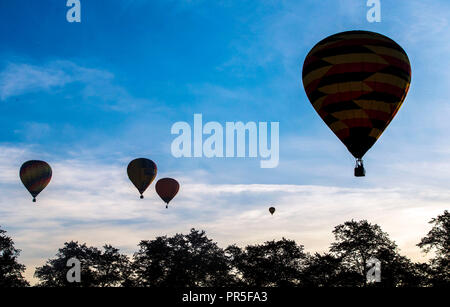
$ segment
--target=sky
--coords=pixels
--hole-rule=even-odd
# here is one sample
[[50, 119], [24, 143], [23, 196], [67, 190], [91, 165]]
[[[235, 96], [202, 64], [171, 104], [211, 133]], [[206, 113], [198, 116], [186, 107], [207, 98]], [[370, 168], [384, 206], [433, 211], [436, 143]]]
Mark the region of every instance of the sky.
[[[449, 128], [450, 58], [449, 2], [445, 0], [381, 0], [381, 22], [369, 23], [366, 18], [368, 8], [365, 0], [282, 1], [130, 0], [93, 1], [81, 0], [81, 24], [66, 21], [66, 0], [5, 0], [0, 3], [0, 223], [22, 251], [19, 260], [27, 266], [26, 277], [33, 282], [34, 267], [43, 265], [66, 241], [75, 240], [99, 247], [108, 242], [131, 256], [140, 240], [189, 231], [192, 227], [202, 229], [222, 247], [234, 243], [243, 246], [286, 237], [304, 245], [308, 252], [325, 252], [333, 240], [332, 231], [335, 226], [351, 219], [366, 219], [381, 226], [399, 246], [401, 253], [418, 262], [428, 259], [416, 245], [430, 229], [429, 220], [449, 208], [450, 148]], [[395, 40], [408, 54], [413, 69], [410, 92], [396, 117], [365, 158], [366, 178], [353, 177], [354, 159], [316, 113], [307, 99], [301, 80], [301, 69], [306, 55], [315, 44], [329, 35], [346, 30], [367, 30], [381, 33]], [[172, 125], [180, 120], [192, 124], [195, 113], [202, 114], [204, 122], [279, 122], [279, 165], [275, 168], [260, 168], [260, 158], [176, 158], [171, 154]], [[152, 159], [158, 166], [158, 178], [173, 177], [181, 183], [180, 191], [167, 210], [151, 184], [142, 201], [126, 175], [127, 163], [138, 156]], [[53, 167], [52, 181], [34, 204], [17, 176], [21, 163], [33, 159], [45, 160]], [[267, 211], [272, 204], [278, 209], [272, 217]]]

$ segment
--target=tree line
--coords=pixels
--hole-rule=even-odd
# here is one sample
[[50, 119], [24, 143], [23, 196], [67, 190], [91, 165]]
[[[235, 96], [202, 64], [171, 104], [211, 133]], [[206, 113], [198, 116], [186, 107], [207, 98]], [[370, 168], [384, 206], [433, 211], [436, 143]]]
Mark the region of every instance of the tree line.
[[[334, 241], [326, 253], [316, 253], [312, 254], [305, 252], [304, 246], [286, 238], [243, 247], [232, 245], [224, 249], [207, 237], [205, 231], [193, 229], [187, 234], [177, 234], [173, 236], [161, 236], [151, 240], [144, 240], [139, 243], [139, 250], [130, 257], [120, 253], [119, 249], [107, 244], [100, 249], [82, 244], [75, 241], [67, 242], [59, 249], [54, 258], [48, 259], [43, 266], [36, 268], [34, 275], [38, 280], [37, 287], [226, 287], [365, 287], [448, 287], [450, 283], [450, 213], [447, 211], [430, 221], [431, 229], [428, 233], [417, 245], [426, 253], [433, 252], [433, 256], [428, 263], [416, 263], [404, 256], [400, 255], [398, 247], [380, 227], [365, 220], [357, 221], [351, 220], [335, 227], [333, 231]], [[30, 285], [23, 276], [25, 266], [17, 261], [20, 251], [14, 247], [14, 241], [0, 228], [0, 287], [26, 287]], [[67, 278], [67, 261], [74, 257], [80, 261], [81, 282], [70, 283]], [[374, 257], [381, 263], [380, 282], [367, 282], [368, 261]]]

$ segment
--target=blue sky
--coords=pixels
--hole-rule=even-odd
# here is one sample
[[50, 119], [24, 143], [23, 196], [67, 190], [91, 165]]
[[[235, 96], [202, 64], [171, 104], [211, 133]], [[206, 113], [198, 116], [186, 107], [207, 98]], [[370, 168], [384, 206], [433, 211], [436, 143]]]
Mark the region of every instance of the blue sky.
[[[130, 254], [140, 239], [187, 230], [191, 227], [203, 228], [222, 245], [234, 242], [244, 244], [284, 237], [294, 238], [311, 250], [325, 250], [330, 243], [332, 227], [351, 218], [364, 218], [380, 224], [399, 244], [404, 253], [419, 260], [423, 256], [415, 245], [428, 229], [427, 220], [447, 209], [450, 196], [445, 187], [450, 175], [448, 128], [449, 65], [450, 39], [448, 14], [450, 7], [448, 1], [382, 1], [381, 23], [369, 23], [366, 19], [367, 8], [364, 0], [294, 1], [229, 1], [175, 0], [81, 1], [82, 23], [66, 22], [65, 0], [9, 0], [0, 2], [0, 171], [0, 223], [16, 240], [24, 261], [29, 267], [28, 276], [66, 240], [75, 239], [97, 245], [111, 242]], [[370, 30], [389, 36], [405, 49], [411, 61], [413, 76], [410, 92], [398, 115], [365, 158], [367, 178], [352, 177], [354, 160], [315, 112], [306, 98], [301, 81], [301, 69], [306, 53], [320, 40], [334, 33], [353, 29]], [[280, 122], [280, 163], [276, 169], [260, 169], [258, 159], [177, 159], [171, 156], [170, 145], [174, 137], [169, 130], [176, 121], [193, 122], [193, 113], [202, 113], [204, 121]], [[150, 186], [145, 201], [139, 201], [125, 171], [129, 160], [143, 155], [158, 163], [158, 178], [173, 176], [183, 185], [170, 210], [166, 210]], [[53, 181], [39, 197], [38, 207], [33, 206], [17, 175], [20, 164], [29, 159], [44, 159], [53, 166]], [[278, 215], [266, 222], [268, 203], [276, 203]]]

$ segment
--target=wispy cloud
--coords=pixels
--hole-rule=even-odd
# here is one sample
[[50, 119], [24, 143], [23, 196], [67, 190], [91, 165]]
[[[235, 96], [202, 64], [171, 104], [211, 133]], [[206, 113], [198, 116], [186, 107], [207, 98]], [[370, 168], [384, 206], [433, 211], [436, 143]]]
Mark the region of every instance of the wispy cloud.
[[[404, 18], [396, 18], [392, 20], [396, 25], [401, 25], [404, 36], [405, 39], [412, 43], [417, 44], [423, 47], [425, 42], [430, 43], [430, 42], [437, 43], [446, 50], [448, 50], [450, 46], [449, 41], [450, 36], [448, 11], [450, 8], [448, 1], [435, 1], [431, 6], [429, 2], [416, 0], [414, 1], [409, 1], [403, 10]], [[439, 47], [434, 50], [427, 50], [439, 52]]]
[[[9, 146], [2, 146], [0, 160], [2, 194], [0, 196], [0, 207], [1, 225], [8, 230], [22, 252], [21, 261], [28, 265], [27, 275], [30, 279], [35, 266], [43, 264], [44, 260], [52, 256], [64, 242], [72, 239], [98, 246], [108, 242], [121, 248], [125, 253], [132, 254], [139, 240], [177, 232], [186, 232], [192, 227], [203, 229], [222, 246], [233, 243], [243, 245], [284, 237], [292, 238], [305, 245], [308, 251], [325, 251], [332, 240], [331, 230], [336, 225], [350, 219], [367, 219], [382, 226], [399, 245], [403, 252], [414, 259], [422, 259], [419, 249], [415, 245], [427, 231], [427, 222], [446, 208], [450, 198], [450, 194], [446, 189], [409, 187], [373, 188], [347, 188], [332, 186], [308, 185], [258, 184], [209, 184], [202, 181], [203, 175], [195, 178], [174, 172], [163, 174], [176, 177], [181, 182], [181, 190], [167, 210], [155, 192], [152, 185], [145, 194], [145, 199], [141, 200], [126, 175], [126, 157], [116, 163], [104, 163], [99, 159], [56, 159], [48, 157], [53, 169], [52, 183], [39, 195], [37, 204], [32, 203], [27, 191], [21, 186], [18, 176], [18, 168], [26, 157], [41, 156], [31, 148], [21, 149]], [[276, 214], [272, 216], [267, 211], [271, 204], [277, 208]]]
[[39, 139], [46, 136], [50, 133], [51, 133], [51, 129], [50, 125], [46, 123], [32, 122], [27, 122], [22, 125], [22, 128], [14, 130], [14, 133], [17, 134], [23, 135], [28, 141], [32, 141], [34, 142]]
[[[84, 103], [79, 121], [65, 122], [65, 115], [72, 115], [70, 107], [54, 113], [62, 122], [46, 121], [38, 116], [22, 120], [16, 110], [4, 109], [17, 125], [12, 128], [21, 141], [37, 142], [41, 145], [6, 144], [0, 145], [0, 222], [23, 251], [20, 260], [28, 266], [27, 275], [30, 279], [35, 266], [43, 264], [66, 241], [74, 239], [96, 246], [109, 242], [131, 255], [140, 240], [177, 232], [186, 232], [192, 227], [203, 229], [222, 246], [232, 243], [247, 244], [285, 237], [295, 239], [310, 251], [325, 251], [333, 239], [331, 233], [334, 226], [350, 219], [366, 219], [381, 226], [399, 245], [403, 253], [417, 260], [424, 259], [416, 245], [429, 228], [428, 221], [449, 207], [450, 195], [446, 183], [450, 175], [447, 93], [450, 75], [446, 67], [449, 48], [448, 3], [413, 1], [400, 5], [382, 1], [382, 24], [367, 24], [365, 1], [356, 0], [328, 1], [258, 1], [258, 6], [224, 1], [214, 5], [223, 5], [225, 19], [214, 21], [228, 30], [207, 43], [227, 52], [213, 64], [218, 70], [199, 64], [193, 81], [165, 80], [163, 75], [133, 68], [143, 63], [176, 63], [180, 75], [186, 74], [182, 64], [191, 59], [190, 55], [211, 56], [200, 48], [178, 55], [178, 50], [201, 43], [217, 33], [201, 32], [216, 15], [209, 1], [173, 1], [163, 4], [171, 9], [171, 14], [179, 14], [167, 28], [178, 29], [166, 37], [159, 19], [152, 25], [143, 20], [125, 20], [159, 33], [155, 39], [121, 33], [113, 41], [127, 41], [126, 50], [143, 50], [128, 65], [105, 63], [108, 69], [75, 61], [58, 60], [39, 62], [11, 60], [0, 70], [0, 103], [7, 107], [22, 95], [32, 94], [37, 102], [48, 101], [48, 95], [76, 99], [56, 99], [47, 106], [72, 101]], [[351, 29], [368, 29], [391, 36], [407, 50], [413, 66], [413, 83], [406, 102], [390, 127], [366, 156], [367, 177], [360, 180], [352, 177], [354, 159], [321, 121], [307, 100], [301, 84], [301, 68], [305, 55], [316, 42], [330, 34]], [[196, 109], [205, 114], [204, 121], [280, 120], [280, 167], [262, 171], [254, 160], [175, 159], [170, 156], [170, 125], [176, 120], [191, 120]], [[141, 152], [161, 160], [161, 176], [173, 176], [181, 182], [181, 190], [167, 211], [151, 185], [142, 201], [126, 176], [126, 163]], [[53, 180], [34, 205], [18, 177], [18, 170], [24, 161], [37, 158], [49, 161], [54, 171]], [[154, 101], [132, 92], [141, 90], [143, 96], [152, 91], [141, 84], [162, 84], [170, 81], [171, 87], [155, 92], [168, 100], [156, 109]], [[111, 41], [101, 38], [105, 33], [98, 32], [98, 42], [106, 46], [103, 54], [91, 49], [90, 56], [122, 58], [122, 49], [110, 50]], [[120, 1], [124, 18], [133, 15], [150, 1]], [[121, 83], [116, 76], [134, 73], [143, 83], [132, 88]], [[90, 104], [109, 110], [138, 112], [120, 115], [127, 123], [111, 116], [111, 112], [91, 112]], [[44, 139], [53, 139], [58, 129], [62, 141], [39, 152]], [[89, 127], [84, 120], [87, 113], [101, 116], [98, 126]], [[199, 40], [183, 41], [192, 29], [199, 32]], [[273, 217], [267, 211], [271, 204], [278, 209]], [[140, 40], [151, 41], [151, 46], [143, 46]], [[151, 108], [140, 110], [139, 106], [152, 104]], [[184, 27], [194, 20], [196, 27]]]
[[79, 66], [69, 61], [53, 61], [43, 65], [35, 65], [24, 63], [9, 63], [6, 67], [0, 74], [0, 96], [1, 100], [5, 100], [11, 97], [33, 92], [46, 91], [62, 87], [68, 84], [76, 82], [88, 83], [95, 82], [99, 80], [111, 80], [114, 76], [109, 72], [100, 70], [87, 68]]
[[[124, 87], [115, 83], [114, 78], [114, 74], [106, 70], [81, 66], [72, 61], [58, 60], [54, 60], [41, 65], [35, 65], [27, 63], [9, 63], [0, 73], [0, 100], [4, 101], [12, 97], [20, 96], [25, 94], [45, 92], [51, 94], [57, 94], [64, 90], [68, 85], [75, 84], [81, 84], [82, 88], [80, 94], [82, 99], [87, 100], [94, 98], [108, 108], [113, 110], [130, 112], [141, 105], [145, 105], [153, 102], [145, 98], [140, 98], [133, 95]], [[71, 92], [67, 95], [72, 96], [75, 94]]]

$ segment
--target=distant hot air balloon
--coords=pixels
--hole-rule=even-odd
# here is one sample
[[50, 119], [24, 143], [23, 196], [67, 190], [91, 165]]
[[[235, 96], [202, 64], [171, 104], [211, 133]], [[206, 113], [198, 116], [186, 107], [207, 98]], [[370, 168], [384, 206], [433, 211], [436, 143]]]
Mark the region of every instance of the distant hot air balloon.
[[179, 190], [179, 184], [175, 179], [169, 178], [163, 178], [159, 180], [158, 180], [155, 186], [157, 194], [161, 197], [164, 202], [166, 202], [166, 208], [168, 208], [168, 205], [171, 200], [175, 197]]
[[275, 208], [274, 207], [270, 207], [269, 210], [269, 211], [271, 214], [272, 216], [274, 214], [275, 210]]
[[43, 161], [35, 160], [31, 160], [26, 162], [21, 166], [20, 171], [20, 178], [25, 187], [29, 191], [33, 198], [33, 202], [36, 202], [36, 198], [39, 193], [47, 186], [51, 179], [52, 175], [52, 170], [49, 164]]
[[389, 38], [377, 33], [365, 31], [350, 31], [336, 34], [324, 39], [314, 46], [305, 59], [302, 75], [305, 91], [315, 110], [356, 159], [355, 176], [359, 177], [365, 175], [362, 159], [364, 155], [374, 144], [395, 116], [402, 104], [407, 94], [411, 79], [411, 68], [407, 54], [398, 44]]
[[140, 194], [140, 198], [143, 199], [143, 193], [153, 181], [155, 179], [157, 172], [157, 167], [155, 163], [151, 160], [144, 158], [139, 158], [131, 161], [127, 168], [128, 177], [138, 190]]

